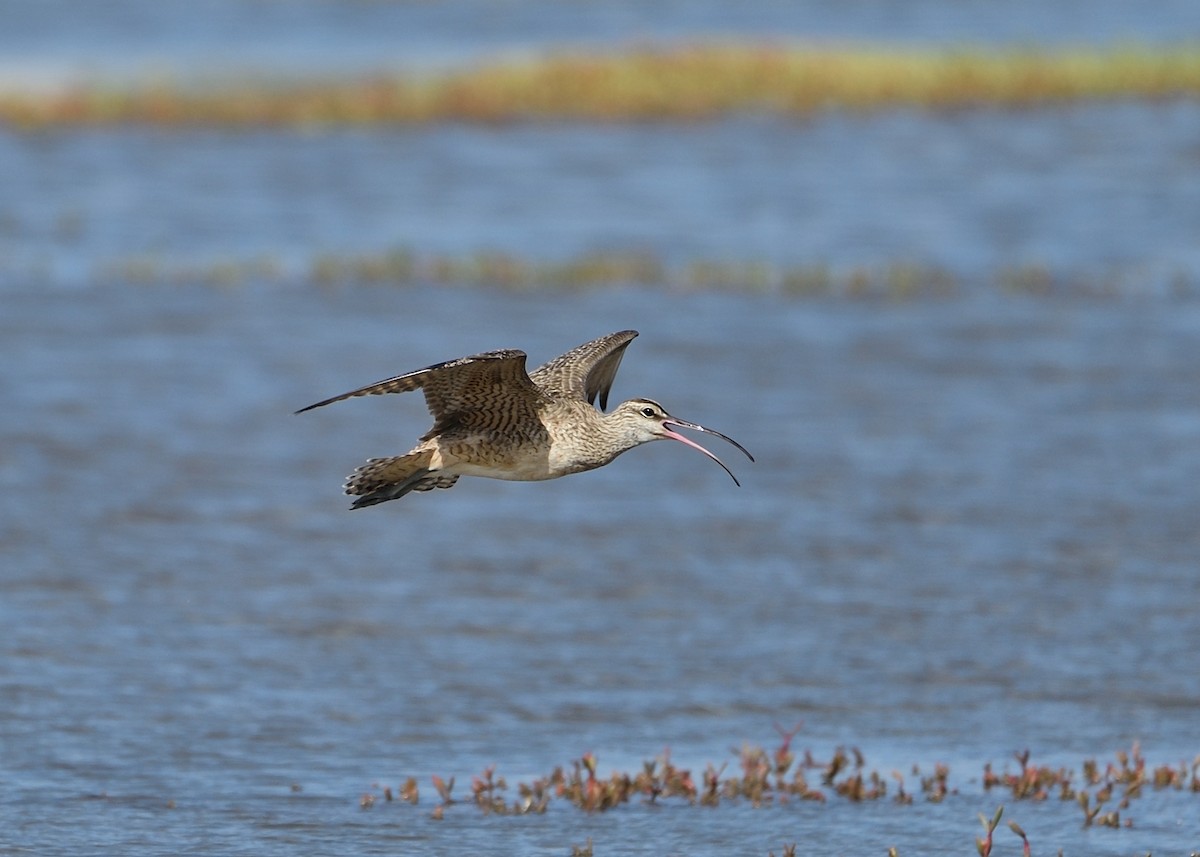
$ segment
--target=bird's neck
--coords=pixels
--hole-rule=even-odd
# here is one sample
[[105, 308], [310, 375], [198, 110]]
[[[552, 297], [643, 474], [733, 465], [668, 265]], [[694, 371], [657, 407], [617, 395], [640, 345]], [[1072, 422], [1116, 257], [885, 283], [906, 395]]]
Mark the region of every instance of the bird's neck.
[[637, 441], [631, 439], [626, 428], [614, 414], [602, 414], [589, 405], [581, 404], [581, 409], [566, 421], [571, 427], [556, 438], [555, 446], [563, 452], [562, 464], [573, 472], [585, 471], [606, 465], [619, 455], [637, 445]]

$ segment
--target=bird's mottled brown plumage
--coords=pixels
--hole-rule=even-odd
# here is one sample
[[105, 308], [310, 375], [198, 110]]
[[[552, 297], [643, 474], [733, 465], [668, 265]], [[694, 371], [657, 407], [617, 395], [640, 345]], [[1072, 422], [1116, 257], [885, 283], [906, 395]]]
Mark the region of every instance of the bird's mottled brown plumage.
[[574, 399], [593, 404], [599, 396], [601, 411], [607, 409], [608, 396], [626, 347], [638, 335], [637, 331], [625, 330], [589, 341], [542, 365], [531, 374], [530, 379], [545, 394], [555, 398]]
[[462, 474], [523, 481], [545, 480], [602, 466], [624, 451], [651, 440], [669, 438], [689, 444], [725, 466], [708, 451], [670, 430], [675, 425], [715, 434], [747, 451], [720, 433], [670, 416], [655, 402], [641, 398], [625, 402], [605, 416], [592, 406], [598, 397], [603, 410], [625, 349], [638, 333], [628, 329], [592, 340], [550, 361], [528, 375], [525, 368], [526, 354], [518, 350], [499, 350], [451, 360], [368, 385], [303, 408], [298, 413], [353, 397], [422, 390], [435, 423], [413, 450], [402, 456], [371, 459], [348, 477], [346, 493], [357, 496], [353, 509], [398, 498], [409, 492], [452, 487]]

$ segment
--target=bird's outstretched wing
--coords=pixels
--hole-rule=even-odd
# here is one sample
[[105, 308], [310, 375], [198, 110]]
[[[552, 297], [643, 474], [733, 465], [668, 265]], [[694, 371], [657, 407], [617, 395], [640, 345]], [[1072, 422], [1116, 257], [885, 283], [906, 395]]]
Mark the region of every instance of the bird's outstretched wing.
[[312, 404], [295, 412], [300, 413], [352, 397], [423, 390], [429, 410], [438, 425], [454, 420], [461, 421], [469, 414], [471, 424], [495, 423], [495, 427], [501, 427], [517, 416], [531, 413], [545, 397], [525, 372], [526, 353], [512, 349], [489, 352], [448, 361], [394, 377]]
[[639, 333], [634, 330], [626, 330], [607, 335], [583, 344], [541, 366], [530, 375], [533, 384], [550, 396], [574, 398], [594, 404], [598, 395], [601, 409], [606, 409], [608, 396], [626, 347]]

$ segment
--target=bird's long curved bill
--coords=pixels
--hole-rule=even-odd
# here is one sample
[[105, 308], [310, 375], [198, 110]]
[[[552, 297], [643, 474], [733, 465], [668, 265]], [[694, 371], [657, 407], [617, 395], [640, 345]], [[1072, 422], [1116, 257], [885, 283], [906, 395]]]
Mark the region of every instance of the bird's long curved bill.
[[753, 456], [740, 444], [724, 434], [700, 425], [671, 417], [662, 421], [665, 437], [676, 440], [696, 449], [719, 464], [740, 488], [740, 484], [728, 466], [710, 451], [686, 437], [671, 430], [670, 426], [675, 426], [714, 435], [733, 445], [747, 456], [750, 461], [754, 461]]

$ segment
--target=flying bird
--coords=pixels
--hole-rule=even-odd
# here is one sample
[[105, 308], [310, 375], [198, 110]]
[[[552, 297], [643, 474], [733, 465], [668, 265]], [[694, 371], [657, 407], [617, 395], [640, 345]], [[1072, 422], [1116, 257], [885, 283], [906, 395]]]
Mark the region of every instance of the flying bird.
[[435, 423], [405, 455], [369, 459], [348, 477], [344, 493], [356, 497], [351, 508], [357, 509], [396, 499], [410, 492], [452, 487], [462, 475], [521, 481], [546, 480], [601, 467], [629, 449], [651, 441], [668, 439], [687, 444], [717, 462], [739, 484], [731, 470], [713, 453], [674, 430], [681, 428], [711, 434], [729, 442], [753, 461], [753, 456], [737, 442], [718, 431], [671, 416], [658, 402], [643, 398], [629, 399], [605, 414], [612, 383], [627, 346], [639, 333], [628, 329], [589, 341], [527, 373], [525, 352], [513, 349], [492, 351], [435, 364], [338, 395], [297, 410], [297, 414], [353, 397], [422, 390]]

